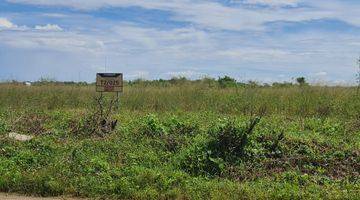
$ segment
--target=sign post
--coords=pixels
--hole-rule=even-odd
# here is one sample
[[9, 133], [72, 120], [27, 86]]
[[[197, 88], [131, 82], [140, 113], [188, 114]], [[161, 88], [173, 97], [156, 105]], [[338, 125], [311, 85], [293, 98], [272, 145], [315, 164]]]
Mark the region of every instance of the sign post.
[[99, 92], [114, 92], [119, 93], [123, 92], [123, 74], [121, 73], [97, 73], [96, 82], [96, 91]]
[[100, 99], [104, 98], [103, 97], [103, 94], [104, 92], [109, 93], [116, 93], [116, 109], [118, 109], [119, 103], [119, 94], [123, 92], [123, 74], [121, 73], [97, 73], [96, 80], [96, 91], [101, 93]]

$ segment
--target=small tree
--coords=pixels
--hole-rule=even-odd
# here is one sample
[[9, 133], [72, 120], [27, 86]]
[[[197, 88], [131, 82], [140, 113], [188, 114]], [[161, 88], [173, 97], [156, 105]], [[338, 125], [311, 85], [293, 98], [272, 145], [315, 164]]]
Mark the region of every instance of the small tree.
[[297, 79], [296, 77], [296, 82], [301, 86], [307, 85], [308, 83], [306, 81], [305, 77], [298, 77]]
[[229, 87], [236, 87], [237, 85], [237, 81], [235, 79], [228, 76], [224, 76], [223, 78], [219, 77], [218, 80], [218, 84], [219, 82], [220, 87], [224, 88]]
[[186, 77], [182, 76], [177, 76], [179, 77], [172, 77], [169, 81], [171, 84], [178, 85], [184, 84], [189, 81], [188, 80]]

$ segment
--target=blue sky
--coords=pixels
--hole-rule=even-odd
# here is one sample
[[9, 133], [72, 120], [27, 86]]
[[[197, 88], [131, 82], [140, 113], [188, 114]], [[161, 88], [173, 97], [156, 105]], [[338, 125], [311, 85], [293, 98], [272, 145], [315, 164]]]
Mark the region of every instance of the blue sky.
[[94, 81], [96, 72], [123, 72], [126, 79], [145, 78], [145, 79], [168, 78], [175, 76], [185, 76], [189, 78], [214, 77], [229, 75], [240, 80], [256, 80], [260, 82], [291, 81], [293, 77], [306, 76], [311, 82], [333, 84], [351, 84], [355, 83], [356, 59], [360, 54], [360, 1], [356, 0], [0, 0], [0, 80], [16, 79], [21, 80], [36, 80], [42, 77], [76, 81], [80, 80]]

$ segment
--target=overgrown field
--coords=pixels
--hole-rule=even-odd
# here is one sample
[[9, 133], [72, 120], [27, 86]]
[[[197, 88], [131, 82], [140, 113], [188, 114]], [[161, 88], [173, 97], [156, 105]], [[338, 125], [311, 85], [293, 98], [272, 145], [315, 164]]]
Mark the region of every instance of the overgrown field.
[[[135, 85], [126, 86], [120, 102], [120, 110], [113, 114], [111, 118], [119, 120], [114, 131], [98, 133], [97, 124], [91, 124], [97, 105], [94, 100], [95, 94], [93, 86], [24, 86], [0, 85], [0, 191], [46, 196], [71, 195], [80, 197], [126, 199], [345, 199], [360, 199], [360, 95], [356, 88], [299, 86], [283, 87], [251, 87], [221, 88], [198, 83], [178, 85], [156, 86]], [[31, 141], [21, 142], [7, 137], [9, 132], [13, 132], [36, 136]]]

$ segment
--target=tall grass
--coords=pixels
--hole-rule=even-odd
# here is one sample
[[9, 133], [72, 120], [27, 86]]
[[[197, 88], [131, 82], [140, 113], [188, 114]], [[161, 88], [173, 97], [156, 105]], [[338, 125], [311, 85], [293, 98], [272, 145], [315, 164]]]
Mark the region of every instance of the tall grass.
[[[122, 110], [127, 111], [149, 112], [198, 111], [207, 111], [225, 114], [243, 114], [247, 115], [256, 113], [265, 110], [267, 114], [279, 114], [289, 116], [304, 116], [329, 117], [333, 116], [347, 118], [359, 117], [360, 103], [360, 97], [355, 88], [347, 87], [325, 87], [317, 86], [301, 87], [295, 86], [283, 88], [271, 87], [226, 88], [210, 87], [202, 84], [192, 83], [193, 84], [166, 86], [146, 86], [140, 85], [126, 86], [123, 93], [120, 98], [120, 106]], [[94, 86], [32, 86], [32, 87], [8, 85], [0, 85], [0, 108], [22, 109], [26, 108], [47, 109], [51, 110], [67, 108], [70, 109], [83, 109], [93, 105], [93, 99], [97, 95]]]

